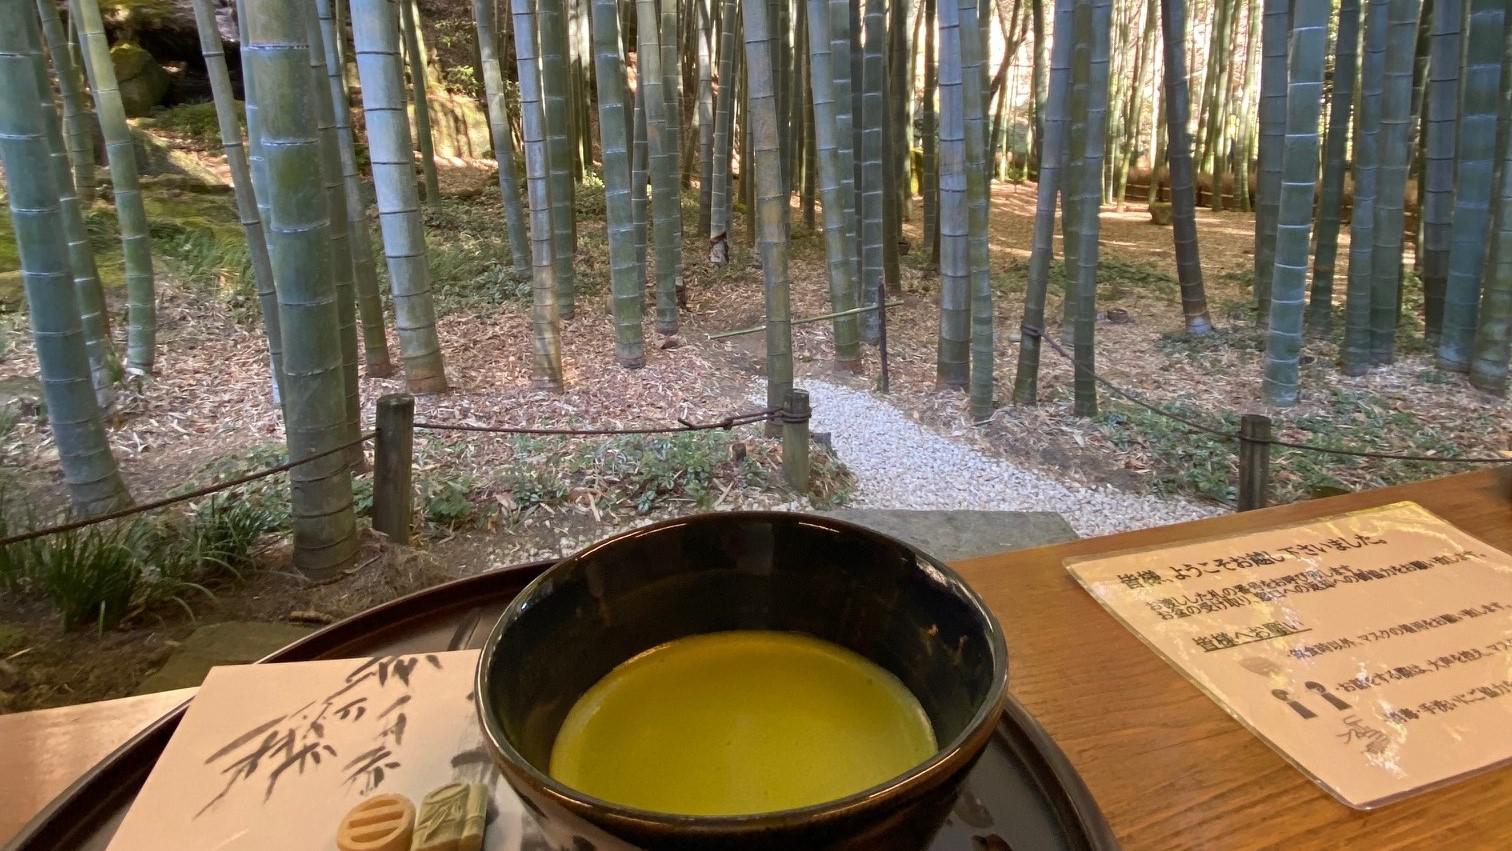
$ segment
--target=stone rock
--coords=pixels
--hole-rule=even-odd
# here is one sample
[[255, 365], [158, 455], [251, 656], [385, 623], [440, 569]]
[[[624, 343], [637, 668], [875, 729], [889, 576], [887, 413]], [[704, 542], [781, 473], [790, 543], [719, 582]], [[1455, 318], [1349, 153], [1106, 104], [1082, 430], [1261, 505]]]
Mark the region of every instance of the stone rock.
[[42, 414], [44, 407], [41, 384], [34, 376], [17, 376], [0, 377], [0, 411], [12, 417], [37, 417]]
[[200, 685], [212, 666], [252, 663], [313, 632], [312, 628], [287, 624], [251, 622], [226, 622], [199, 627], [181, 644], [160, 670], [146, 678], [133, 693], [143, 694]]
[[829, 516], [861, 525], [900, 539], [941, 560], [950, 562], [1002, 552], [1076, 540], [1077, 536], [1067, 521], [1057, 512], [1042, 512], [942, 510], [845, 509], [824, 513]]
[[152, 108], [160, 104], [168, 93], [170, 81], [167, 71], [142, 47], [132, 42], [120, 42], [113, 46], [110, 52], [124, 109], [128, 117], [140, 117], [149, 114]]

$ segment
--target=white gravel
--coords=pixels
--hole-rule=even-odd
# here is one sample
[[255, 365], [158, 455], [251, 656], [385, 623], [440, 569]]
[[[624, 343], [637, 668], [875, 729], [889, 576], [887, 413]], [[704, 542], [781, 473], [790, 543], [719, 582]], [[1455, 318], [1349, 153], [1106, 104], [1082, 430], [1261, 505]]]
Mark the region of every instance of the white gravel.
[[1051, 477], [989, 456], [907, 419], [898, 409], [876, 396], [810, 378], [799, 383], [810, 395], [813, 411], [811, 430], [830, 432], [836, 453], [858, 479], [852, 505], [860, 507], [925, 510], [1057, 511], [1081, 536], [1091, 536], [1173, 523], [1216, 514], [1215, 508], [1188, 500], [1135, 495], [1106, 486], [1090, 487]]

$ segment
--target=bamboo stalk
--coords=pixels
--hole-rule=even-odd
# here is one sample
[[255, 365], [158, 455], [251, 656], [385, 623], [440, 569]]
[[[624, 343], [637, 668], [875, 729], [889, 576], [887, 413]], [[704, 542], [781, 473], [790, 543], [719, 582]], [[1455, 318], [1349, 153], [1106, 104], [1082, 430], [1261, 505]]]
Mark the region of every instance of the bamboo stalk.
[[[96, 164], [92, 126], [95, 120], [91, 114], [71, 45], [55, 0], [37, 0], [36, 4], [42, 26], [47, 51], [51, 58], [63, 106], [63, 122], [67, 153], [72, 166], [75, 192], [80, 203], [87, 206], [95, 200], [95, 174]], [[88, 310], [88, 306], [81, 301], [81, 308]], [[87, 323], [86, 317], [86, 334], [90, 334]]]
[[410, 83], [413, 98], [416, 134], [418, 138], [425, 191], [425, 203], [430, 204], [439, 203], [440, 191], [436, 167], [428, 98], [427, 61], [420, 41], [418, 13], [414, 6], [415, 0], [393, 0], [399, 5], [404, 49], [408, 63]]
[[645, 365], [642, 323], [644, 277], [636, 263], [634, 224], [631, 207], [629, 151], [627, 145], [625, 106], [625, 63], [621, 51], [617, 12], [614, 0], [594, 0], [592, 23], [606, 201], [606, 220], [611, 272], [611, 310], [616, 330], [616, 357], [624, 368], [638, 368]]
[[672, 143], [677, 131], [671, 120], [669, 100], [666, 96], [666, 75], [663, 68], [655, 0], [637, 0], [641, 97], [637, 99], [644, 104], [652, 196], [651, 200], [655, 242], [655, 325], [657, 332], [668, 335], [677, 333], [679, 325], [677, 291], [680, 281], [680, 238], [676, 224], [680, 219], [676, 150]]
[[938, 80], [940, 104], [939, 146], [940, 310], [940, 326], [937, 353], [936, 385], [958, 389], [966, 387], [969, 377], [970, 310], [971, 282], [969, 259], [969, 238], [968, 189], [964, 91], [962, 54], [961, 5], [955, 0], [943, 0], [939, 10], [939, 47]]
[[547, 130], [537, 52], [536, 19], [531, 0], [511, 0], [511, 4], [521, 102], [522, 129], [529, 201], [532, 268], [532, 303], [533, 381], [537, 387], [555, 390], [561, 388], [560, 314], [557, 300], [560, 290], [555, 279], [557, 267], [553, 250], [551, 165], [547, 149]]
[[155, 283], [146, 213], [139, 185], [136, 158], [98, 6], [96, 0], [71, 0], [71, 9], [76, 20], [107, 155], [122, 243], [127, 300], [126, 370], [129, 375], [150, 376], [154, 370], [156, 327]]
[[[347, 426], [347, 396], [344, 389], [340, 312], [331, 271], [328, 194], [312, 189], [322, 185], [320, 139], [317, 132], [316, 99], [324, 94], [311, 83], [307, 21], [298, 0], [246, 0], [249, 72], [255, 79], [261, 103], [261, 129], [272, 215], [267, 228], [279, 301], [286, 383], [286, 433], [289, 457], [304, 458], [328, 451], [344, 442]], [[308, 577], [326, 577], [348, 567], [355, 557], [356, 538], [348, 460], [339, 452], [300, 465], [290, 472], [295, 566]]]
[[546, 150], [550, 163], [552, 251], [554, 259], [558, 309], [561, 320], [570, 320], [575, 314], [576, 271], [575, 266], [576, 233], [574, 204], [575, 162], [569, 124], [571, 108], [567, 92], [567, 42], [561, 0], [538, 0], [539, 61], [546, 135]]
[[55, 442], [71, 504], [77, 512], [88, 517], [127, 506], [131, 500], [112, 455], [93, 385], [76, 289], [73, 284], [64, 218], [58, 195], [62, 182], [72, 180], [63, 162], [53, 159], [39, 94], [48, 88], [39, 32], [33, 22], [33, 9], [23, 0], [0, 1], [0, 84], [11, 96], [0, 113], [0, 161], [3, 165], [15, 243], [20, 255], [22, 276], [49, 428]]
[[494, 156], [498, 166], [498, 180], [503, 204], [513, 270], [517, 278], [524, 279], [530, 275], [529, 245], [520, 195], [513, 136], [508, 109], [508, 98], [499, 55], [496, 0], [473, 0], [474, 18], [479, 47]]

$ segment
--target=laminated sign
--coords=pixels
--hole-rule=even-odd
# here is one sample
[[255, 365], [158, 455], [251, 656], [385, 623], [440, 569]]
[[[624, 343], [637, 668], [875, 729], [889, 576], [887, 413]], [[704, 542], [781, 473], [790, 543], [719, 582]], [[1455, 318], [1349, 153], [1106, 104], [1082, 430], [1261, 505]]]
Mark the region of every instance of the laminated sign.
[[1068, 561], [1069, 572], [1118, 619], [1226, 710], [1317, 783], [1350, 807], [1369, 809], [1512, 759], [1512, 558], [1447, 523], [1415, 503], [1401, 503], [1238, 536]]

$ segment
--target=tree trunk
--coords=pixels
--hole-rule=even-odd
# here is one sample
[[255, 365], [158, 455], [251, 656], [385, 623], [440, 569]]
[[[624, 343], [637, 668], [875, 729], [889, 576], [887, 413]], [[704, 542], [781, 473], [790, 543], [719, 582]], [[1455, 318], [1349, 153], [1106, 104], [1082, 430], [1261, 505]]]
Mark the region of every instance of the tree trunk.
[[[1116, 166], [1114, 194], [1119, 212], [1126, 210], [1127, 184], [1128, 173], [1136, 161], [1139, 147], [1138, 140], [1144, 106], [1145, 76], [1154, 63], [1154, 37], [1158, 29], [1159, 0], [1148, 0], [1138, 58], [1136, 62], [1126, 130], [1124, 136], [1124, 150]], [[1155, 87], [1155, 78], [1151, 75], [1150, 87]]]
[[1075, 270], [1076, 311], [1074, 319], [1074, 414], [1088, 418], [1097, 415], [1094, 342], [1096, 305], [1096, 288], [1100, 227], [1099, 214], [1102, 189], [1109, 82], [1109, 61], [1112, 0], [1078, 0], [1073, 29], [1077, 37], [1076, 52], [1085, 51], [1085, 60], [1073, 60], [1070, 135], [1072, 153], [1080, 153], [1080, 161], [1070, 168], [1074, 190], [1073, 214], [1079, 218], [1075, 242], [1077, 264]]
[[672, 143], [677, 131], [670, 121], [666, 84], [667, 77], [661, 65], [663, 53], [658, 40], [664, 35], [659, 32], [655, 0], [637, 0], [641, 97], [645, 109], [652, 193], [651, 197], [655, 244], [655, 325], [658, 332], [666, 335], [675, 334], [679, 326], [677, 292], [680, 268], [680, 242], [675, 222], [680, 221], [676, 150]]
[[1236, 124], [1236, 141], [1235, 192], [1237, 209], [1241, 212], [1252, 212], [1249, 170], [1255, 137], [1254, 98], [1254, 73], [1261, 60], [1259, 35], [1261, 14], [1260, 0], [1250, 0], [1248, 7], [1244, 72], [1240, 110]]
[[852, 53], [851, 11], [856, 7], [847, 0], [829, 0], [832, 69], [836, 108], [837, 150], [840, 158], [841, 184], [846, 222], [846, 239], [853, 266], [851, 279], [860, 292], [861, 280], [861, 237], [859, 194], [860, 163], [859, 134], [861, 115], [855, 111], [861, 81], [852, 72], [860, 66]]
[[718, 79], [719, 85], [711, 153], [710, 224], [707, 232], [710, 242], [710, 260], [718, 266], [729, 262], [728, 234], [730, 223], [731, 174], [734, 98], [736, 89], [735, 70], [736, 49], [735, 38], [735, 19], [738, 11], [735, 0], [715, 0], [721, 4], [718, 57]]
[[970, 378], [970, 404], [972, 419], [985, 420], [992, 413], [993, 369], [993, 317], [990, 271], [988, 203], [989, 195], [984, 80], [983, 47], [986, 43], [975, 0], [959, 0], [962, 97], [964, 108], [966, 175], [965, 187], [968, 224], [968, 257], [970, 280], [971, 361]]
[[772, 64], [773, 52], [765, 4], [756, 0], [742, 2], [749, 91], [748, 107], [751, 113], [758, 203], [756, 218], [764, 284], [766, 317], [767, 407], [774, 409], [782, 408], [793, 385], [792, 341], [790, 323], [788, 282], [788, 187], [784, 185], [781, 168]]
[[938, 85], [938, 67], [936, 59], [936, 0], [924, 0], [925, 31], [924, 46], [924, 86], [921, 115], [922, 166], [921, 185], [922, 192], [923, 240], [929, 254], [931, 267], [938, 268], [940, 260], [939, 229], [939, 196], [937, 119], [935, 102]]
[[1456, 157], [1456, 176], [1450, 257], [1438, 358], [1441, 369], [1468, 371], [1489, 228], [1497, 126], [1505, 12], [1503, 3], [1493, 0], [1469, 0]]
[[1259, 154], [1254, 287], [1258, 321], [1265, 321], [1269, 314], [1270, 286], [1272, 280], [1281, 179], [1281, 153], [1286, 123], [1286, 88], [1287, 44], [1290, 25], [1289, 0], [1264, 0], [1261, 35], [1262, 55], [1259, 113]]
[[1185, 24], [1180, 0], [1161, 0], [1165, 100], [1166, 104], [1167, 156], [1171, 185], [1171, 204], [1174, 252], [1176, 257], [1186, 331], [1196, 337], [1212, 332], [1212, 324], [1208, 315], [1195, 222], [1196, 198], [1190, 140], [1187, 131], [1189, 110], [1184, 49], [1186, 41], [1184, 32]]
[[861, 216], [862, 244], [862, 293], [864, 304], [878, 308], [864, 315], [863, 336], [868, 343], [879, 343], [881, 303], [885, 300], [884, 223], [884, 208], [886, 188], [884, 177], [884, 119], [886, 82], [883, 55], [883, 43], [885, 39], [884, 0], [865, 0], [865, 35], [863, 53], [862, 98], [862, 177], [860, 187], [862, 201]]
[[[1470, 369], [1470, 380], [1473, 385], [1485, 391], [1505, 397], [1508, 389], [1509, 360], [1512, 356], [1512, 133], [1504, 132], [1499, 137], [1499, 190], [1495, 199], [1494, 227], [1492, 231], [1478, 316], [1477, 330], [1473, 342]], [[1503, 76], [1504, 93], [1512, 83], [1508, 75]]]
[[403, 43], [407, 61], [415, 115], [415, 129], [418, 139], [427, 205], [438, 203], [441, 198], [436, 168], [428, 99], [427, 61], [420, 44], [418, 11], [414, 6], [414, 0], [395, 0], [400, 8]]
[[[357, 441], [361, 435], [361, 407], [358, 360], [358, 339], [352, 254], [347, 233], [347, 214], [339, 148], [334, 131], [334, 113], [326, 68], [318, 14], [313, 5], [303, 5], [308, 43], [309, 83], [312, 88], [321, 163], [320, 176], [326, 193], [328, 217], [327, 231], [331, 260], [331, 274], [338, 307], [338, 333], [342, 356], [343, 382], [346, 398], [345, 441]], [[360, 444], [348, 448], [346, 454], [355, 473], [366, 469], [365, 450]]]
[[[248, 248], [249, 260], [267, 342], [275, 406], [283, 399], [283, 383], [282, 348], [277, 297], [268, 247], [252, 187], [230, 80], [214, 15], [214, 8], [210, 0], [194, 0], [193, 7], [201, 49], [205, 59], [221, 139], [238, 211]], [[56, 12], [49, 0], [43, 0], [43, 5]]]
[[1282, 159], [1282, 177], [1277, 224], [1276, 254], [1273, 269], [1266, 366], [1262, 390], [1265, 400], [1272, 405], [1291, 406], [1299, 402], [1299, 361], [1303, 328], [1307, 260], [1318, 169], [1318, 129], [1328, 28], [1328, 4], [1300, 3], [1292, 18], [1287, 95], [1287, 124]]
[[561, 320], [558, 299], [560, 291], [556, 277], [558, 266], [553, 244], [558, 235], [553, 229], [552, 166], [548, 152], [548, 132], [543, 102], [542, 82], [537, 53], [537, 18], [531, 0], [511, 0], [511, 5], [521, 103], [522, 130], [530, 221], [532, 273], [532, 301], [531, 318], [533, 353], [532, 372], [534, 386], [557, 391], [562, 385], [562, 368], [560, 344]]
[[643, 65], [639, 65], [641, 51], [637, 44], [637, 91], [634, 101], [632, 144], [631, 199], [637, 260], [642, 284], [642, 300], [644, 304], [644, 289], [646, 266], [646, 239], [647, 233], [649, 142], [645, 106], [646, 82]]
[[1043, 138], [1045, 132], [1046, 76], [1046, 39], [1043, 8], [1045, 0], [1029, 0], [1032, 17], [1033, 45], [1032, 70], [1032, 90], [1031, 99], [1034, 124], [1034, 142], [1029, 155], [1037, 181], [1039, 171], [1042, 166]]
[[508, 108], [508, 97], [499, 52], [496, 0], [473, 0], [474, 21], [477, 33], [494, 156], [498, 166], [498, 179], [504, 211], [514, 277], [523, 280], [530, 276], [530, 249], [519, 190], [517, 160]]
[[1041, 339], [1045, 331], [1045, 305], [1052, 259], [1056, 203], [1062, 178], [1061, 165], [1066, 147], [1067, 113], [1070, 83], [1071, 33], [1074, 0], [1054, 0], [1054, 42], [1051, 50], [1048, 86], [1037, 188], [1037, 203], [1025, 299], [1024, 326], [1015, 380], [1014, 399], [1017, 404], [1033, 405], [1037, 400], [1037, 377]]
[[[322, 184], [320, 140], [317, 134], [316, 100], [325, 93], [311, 85], [308, 24], [297, 0], [248, 0], [249, 67], [245, 70], [257, 80], [264, 156], [267, 163], [273, 217], [267, 226], [278, 293], [286, 380], [286, 431], [289, 457], [299, 459], [330, 451], [347, 439], [347, 410], [339, 310], [331, 272], [328, 197], [310, 189]], [[352, 565], [357, 545], [348, 459], [338, 452], [303, 464], [290, 471], [295, 566], [308, 577], [328, 577]], [[392, 8], [385, 8], [385, 16], [392, 29]], [[353, 13], [354, 26], [364, 16]]]
[[57, 118], [44, 114], [38, 94], [50, 91], [42, 56], [40, 34], [27, 4], [18, 0], [0, 3], [0, 83], [10, 95], [6, 108], [0, 111], [0, 162], [3, 166], [15, 240], [20, 257], [23, 282], [49, 428], [54, 440], [71, 504], [79, 515], [92, 516], [127, 506], [131, 500], [113, 457], [92, 382], [76, 287], [72, 285], [67, 230], [59, 200], [59, 187], [72, 180], [65, 163], [52, 155], [49, 136], [61, 142], [61, 131], [48, 132], [47, 123]]
[[[1388, 14], [1389, 26], [1381, 111], [1379, 170], [1375, 211], [1371, 309], [1372, 340], [1371, 359], [1377, 365], [1393, 361], [1403, 246], [1403, 217], [1412, 120], [1411, 104], [1414, 45], [1418, 22], [1419, 0], [1391, 0]], [[1493, 85], [1489, 134], [1494, 152], [1496, 129], [1496, 89]], [[1495, 61], [1499, 70], [1501, 51], [1498, 39]], [[1489, 200], [1491, 180], [1487, 174], [1486, 196]]]
[[[95, 183], [94, 117], [91, 113], [70, 42], [56, 3], [51, 0], [36, 0], [48, 54], [51, 58], [63, 106], [63, 133], [73, 172], [72, 178], [78, 202], [87, 206], [93, 203], [96, 194]], [[81, 298], [81, 308], [88, 311], [88, 304]], [[91, 334], [86, 316], [86, 335]], [[87, 336], [86, 345], [91, 345]]]
[[[857, 308], [857, 297], [850, 251], [845, 242], [846, 231], [840, 161], [837, 142], [840, 127], [835, 119], [836, 103], [827, 0], [807, 0], [810, 84], [813, 109], [819, 189], [822, 195], [825, 244], [832, 310], [838, 313]], [[856, 373], [861, 369], [858, 317], [853, 315], [834, 317], [833, 329], [836, 371]]]
[[616, 334], [616, 357], [622, 368], [639, 368], [645, 364], [642, 324], [643, 277], [636, 264], [634, 223], [631, 210], [630, 170], [625, 109], [626, 82], [615, 0], [594, 0], [592, 23], [598, 101], [601, 151], [606, 203], [606, 220], [611, 272], [611, 308]]
[[907, 62], [907, 3], [900, 0], [889, 4], [884, 62], [885, 79], [883, 85], [882, 122], [883, 235], [882, 240], [884, 274], [887, 292], [897, 294], [902, 293], [898, 261], [901, 232], [902, 174], [901, 157], [905, 152], [901, 150], [904, 143], [902, 129], [907, 120], [903, 89]]
[[1350, 256], [1344, 344], [1341, 348], [1341, 368], [1347, 375], [1362, 375], [1370, 365], [1372, 295], [1371, 288], [1379, 151], [1380, 117], [1386, 57], [1388, 0], [1364, 0], [1367, 4], [1363, 38], [1360, 105], [1354, 131]]
[[1334, 277], [1340, 226], [1347, 140], [1349, 136], [1356, 78], [1359, 37], [1359, 0], [1342, 0], [1339, 12], [1333, 75], [1333, 92], [1330, 109], [1324, 157], [1322, 187], [1317, 213], [1317, 230], [1310, 303], [1306, 323], [1308, 330], [1325, 335], [1331, 328]]
[[576, 238], [574, 198], [575, 157], [569, 127], [567, 44], [562, 0], [537, 0], [540, 76], [542, 91], [550, 185], [552, 245], [559, 316], [563, 320], [571, 320], [575, 313], [575, 260]]
[[[91, 200], [94, 192], [94, 168], [93, 135], [86, 121], [89, 117], [83, 106], [84, 101], [57, 7], [51, 0], [39, 0], [37, 5], [46, 42], [54, 59], [54, 68], [64, 106], [61, 132], [50, 117], [54, 111], [50, 86], [44, 91], [42, 105], [53, 160], [62, 170], [59, 197], [76, 300], [81, 314], [81, 325], [97, 402], [101, 410], [109, 410], [114, 400], [114, 383], [119, 364], [110, 335], [107, 308], [92, 247], [81, 210], [91, 202], [84, 197], [86, 188]], [[43, 85], [47, 83], [44, 66]]]
[[1434, 0], [1430, 38], [1430, 79], [1426, 105], [1425, 157], [1420, 176], [1420, 217], [1422, 224], [1421, 276], [1424, 294], [1425, 337], [1432, 344], [1437, 344], [1442, 323], [1451, 243], [1451, 223], [1454, 205], [1455, 157], [1460, 99], [1459, 73], [1462, 45], [1461, 30], [1464, 8], [1462, 0]]
[[698, 16], [697, 61], [698, 85], [698, 116], [700, 173], [699, 216], [698, 226], [700, 234], [708, 234], [711, 226], [712, 185], [714, 147], [713, 136], [716, 131], [715, 125], [712, 70], [712, 59], [709, 54], [710, 33], [712, 29], [710, 0], [696, 0], [694, 7]]
[[361, 322], [365, 364], [369, 377], [390, 377], [394, 371], [388, 354], [385, 322], [367, 217], [365, 195], [359, 175], [343, 67], [340, 56], [341, 30], [334, 19], [331, 0], [317, 0], [316, 7], [326, 74], [325, 84], [330, 94], [344, 200], [347, 241], [352, 262], [357, 312]]
[[131, 138], [98, 6], [96, 0], [72, 0], [71, 7], [77, 26], [109, 164], [123, 253], [127, 308], [126, 370], [129, 375], [151, 375], [154, 367], [156, 327], [155, 285], [147, 218], [139, 186], [135, 150]]
[[[408, 389], [415, 394], [443, 393], [447, 388], [443, 358], [436, 329], [424, 229], [414, 172], [414, 155], [404, 103], [404, 77], [399, 58], [399, 31], [391, 0], [352, 0], [352, 28], [366, 124], [369, 153], [400, 347]], [[258, 112], [265, 123], [269, 107], [265, 102]], [[272, 150], [263, 151], [270, 164], [270, 177]], [[272, 0], [248, 0], [249, 4]]]
[[961, 7], [958, 0], [943, 0], [939, 9], [939, 61], [938, 65], [940, 108], [939, 145], [940, 312], [936, 378], [936, 386], [959, 389], [968, 385], [971, 306], [971, 281], [969, 259], [968, 189], [963, 71], [963, 33], [960, 25]]

